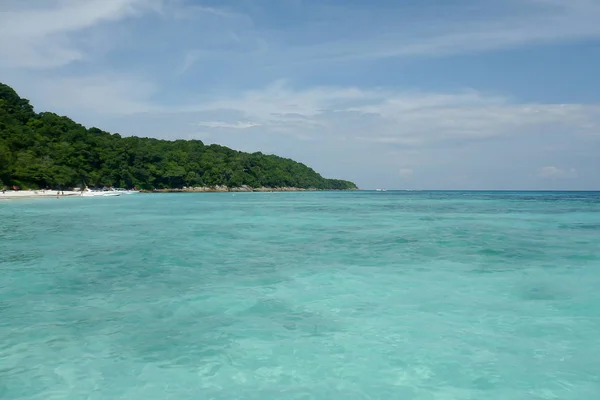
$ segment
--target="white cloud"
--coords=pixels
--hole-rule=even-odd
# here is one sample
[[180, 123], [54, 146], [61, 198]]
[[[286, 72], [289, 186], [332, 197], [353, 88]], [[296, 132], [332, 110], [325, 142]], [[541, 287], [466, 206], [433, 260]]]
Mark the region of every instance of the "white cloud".
[[570, 179], [578, 177], [577, 171], [573, 168], [567, 169], [563, 169], [553, 166], [547, 166], [539, 169], [537, 175], [542, 178], [551, 178], [566, 179], [564, 178]]
[[86, 50], [78, 45], [72, 34], [86, 30], [100, 24], [120, 20], [150, 10], [158, 11], [162, 0], [65, 0], [61, 1], [53, 0], [43, 2], [38, 0], [31, 2], [7, 2], [0, 11], [0, 65], [15, 67], [40, 68], [52, 68], [61, 66], [86, 58]]
[[[288, 87], [281, 81], [260, 91], [251, 91], [230, 99], [221, 99], [194, 106], [197, 111], [207, 112], [228, 111], [232, 115], [241, 115], [248, 123], [279, 131], [283, 128], [293, 131], [316, 132], [333, 135], [344, 135], [344, 128], [351, 132], [361, 129], [351, 138], [380, 143], [391, 143], [414, 146], [430, 145], [444, 141], [465, 140], [469, 141], [492, 139], [499, 136], [524, 135], [530, 130], [535, 133], [544, 128], [562, 126], [580, 133], [585, 132], [591, 135], [598, 132], [595, 128], [600, 118], [600, 105], [556, 104], [516, 104], [507, 99], [470, 91], [459, 93], [420, 93], [384, 90], [364, 90], [353, 88], [322, 87], [296, 91]], [[240, 123], [238, 121], [212, 121], [213, 125], [227, 126]]]
[[381, 98], [382, 93], [366, 91], [355, 88], [336, 88], [320, 87], [299, 91], [295, 91], [287, 86], [285, 81], [279, 80], [261, 90], [253, 90], [245, 92], [233, 98], [224, 98], [193, 106], [192, 109], [211, 110], [235, 110], [258, 120], [277, 122], [278, 121], [310, 117], [320, 114], [324, 111], [334, 111], [345, 104], [356, 100], [362, 103], [367, 100]]
[[[600, 37], [600, 2], [593, 0], [514, 0], [499, 3], [473, 18], [469, 14], [473, 9], [486, 10], [475, 1], [444, 7], [451, 12], [441, 15], [424, 7], [417, 24], [410, 15], [395, 7], [391, 9], [347, 4], [335, 5], [318, 2], [307, 2], [295, 8], [288, 4], [291, 13], [301, 9], [304, 13], [320, 15], [323, 21], [299, 28], [293, 21], [283, 26], [261, 26], [252, 19], [251, 10], [257, 11], [257, 7], [250, 7], [246, 15], [238, 2], [238, 9], [224, 2], [222, 6], [214, 7], [177, 0], [32, 0], [26, 2], [18, 0], [3, 0], [0, 16], [0, 58], [2, 64], [18, 67], [42, 68], [59, 67], [85, 58], [90, 50], [79, 44], [76, 36], [90, 28], [140, 15], [146, 12], [159, 12], [176, 25], [181, 18], [197, 22], [194, 32], [182, 30], [182, 36], [171, 39], [192, 45], [183, 51], [185, 61], [180, 69], [185, 70], [199, 60], [199, 54], [221, 55], [247, 57], [244, 48], [256, 51], [264, 60], [264, 65], [292, 65], [296, 63], [322, 63], [328, 59], [340, 61], [373, 58], [437, 56], [466, 53], [534, 44], [566, 41]], [[225, 37], [238, 44], [234, 51], [221, 45]], [[258, 12], [259, 19], [264, 22], [264, 14]]]

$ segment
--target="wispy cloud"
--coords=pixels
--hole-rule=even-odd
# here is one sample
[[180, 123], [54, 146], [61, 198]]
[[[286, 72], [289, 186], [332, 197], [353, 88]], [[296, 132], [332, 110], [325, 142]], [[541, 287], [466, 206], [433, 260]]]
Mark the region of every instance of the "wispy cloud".
[[189, 68], [195, 64], [201, 57], [202, 55], [202, 51], [198, 50], [189, 50], [185, 52], [185, 53], [183, 62], [181, 66], [178, 70], [177, 73], [182, 74], [189, 70]]
[[62, 66], [85, 58], [86, 52], [71, 35], [101, 24], [120, 20], [146, 11], [159, 9], [163, 0], [93, 0], [79, 1], [75, 0], [51, 1], [34, 0], [26, 3], [13, 1], [4, 2], [0, 12], [0, 65], [15, 67], [40, 68], [50, 68]]
[[246, 129], [254, 127], [260, 126], [260, 124], [251, 122], [246, 122], [238, 121], [234, 123], [231, 123], [219, 121], [205, 121], [201, 122], [197, 122], [197, 126], [211, 128], [218, 128], [241, 129]]
[[171, 9], [175, 18], [192, 19], [196, 18], [200, 15], [209, 15], [224, 18], [240, 17], [241, 15], [229, 9], [223, 8], [204, 6], [202, 5], [185, 3], [179, 0], [171, 1]]
[[[318, 20], [310, 21], [300, 18], [287, 18], [286, 23], [274, 24], [279, 15], [272, 15], [267, 24], [259, 23], [265, 21], [264, 11], [256, 12], [257, 7], [223, 12], [229, 17], [216, 24], [204, 23], [198, 40], [184, 52], [179, 70], [187, 72], [197, 63], [207, 68], [222, 65], [243, 65], [250, 71], [256, 69], [256, 76], [268, 75], [271, 80], [293, 72], [299, 74], [306, 65], [312, 70], [323, 71], [391, 59], [423, 59], [501, 50], [582, 40], [600, 38], [600, 3], [594, 0], [512, 0], [501, 2], [482, 2], [474, 1], [450, 2], [439, 7], [427, 8], [417, 16], [409, 14], [402, 5], [383, 7], [379, 4], [356, 3], [306, 2], [299, 7], [283, 7], [286, 11], [308, 15], [320, 15]], [[440, 12], [430, 11], [440, 8]], [[240, 40], [227, 39], [234, 37]]]
[[[442, 56], [524, 46], [540, 43], [549, 43], [600, 37], [600, 3], [594, 0], [509, 0], [493, 7], [479, 7], [482, 11], [474, 18], [468, 13], [481, 2], [457, 3], [440, 9], [450, 11], [445, 15], [428, 12], [419, 15], [418, 23], [400, 7], [380, 8], [359, 3], [335, 5], [324, 3], [305, 3], [288, 11], [320, 15], [321, 21], [307, 24], [303, 19], [293, 19], [290, 23], [273, 26], [259, 24], [265, 18], [263, 13], [256, 15], [258, 7], [236, 8], [226, 3], [220, 7], [189, 3], [178, 0], [62, 0], [20, 2], [7, 0], [0, 11], [0, 44], [1, 64], [18, 67], [54, 68], [85, 59], [89, 50], [74, 35], [96, 26], [122, 20], [149, 12], [160, 12], [167, 18], [192, 20], [196, 23], [191, 37], [188, 28], [182, 31], [185, 37], [171, 37], [184, 47], [179, 72], [186, 71], [204, 56], [215, 60], [222, 56], [235, 63], [253, 51], [262, 58], [263, 67], [305, 64], [323, 64], [328, 61], [345, 62], [384, 58]], [[228, 37], [235, 46], [223, 45]]]
[[[288, 87], [282, 82], [278, 82], [260, 91], [250, 91], [234, 98], [217, 100], [195, 106], [198, 111], [229, 111], [242, 116], [251, 123], [273, 128], [287, 125], [306, 130], [327, 130], [333, 134], [341, 134], [347, 125], [364, 128], [364, 132], [353, 138], [380, 143], [394, 143], [408, 145], [426, 145], [443, 141], [492, 139], [499, 136], [518, 135], [529, 129], [536, 132], [545, 127], [565, 126], [576, 132], [596, 133], [600, 114], [600, 105], [556, 104], [519, 104], [506, 98], [470, 91], [459, 93], [423, 93], [381, 90], [363, 90], [356, 88], [320, 87], [297, 91]], [[230, 124], [229, 120], [221, 124]]]
[[[499, 12], [493, 7], [489, 7], [490, 13], [484, 12], [476, 18], [468, 18], [469, 7], [455, 6], [453, 15], [421, 15], [418, 24], [402, 18], [402, 14], [398, 13], [396, 19], [385, 18], [374, 25], [372, 24], [373, 12], [365, 12], [361, 15], [348, 10], [349, 7], [339, 7], [339, 15], [351, 14], [354, 29], [360, 27], [362, 34], [360, 38], [356, 38], [349, 34], [342, 38], [325, 40], [315, 40], [310, 43], [286, 49], [289, 57], [285, 62], [312, 63], [328, 61], [347, 62], [363, 59], [424, 57], [436, 57], [526, 46], [536, 44], [544, 44], [600, 37], [600, 2], [593, 0], [513, 0], [497, 3], [503, 12]], [[323, 26], [323, 32], [328, 28]]]

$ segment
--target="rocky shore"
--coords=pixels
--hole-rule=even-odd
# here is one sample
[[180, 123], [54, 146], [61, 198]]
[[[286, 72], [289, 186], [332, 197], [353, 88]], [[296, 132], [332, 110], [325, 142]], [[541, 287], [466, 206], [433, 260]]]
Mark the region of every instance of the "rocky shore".
[[276, 187], [278, 188], [263, 187], [255, 188], [246, 185], [239, 187], [216, 186], [212, 187], [186, 187], [178, 189], [155, 189], [152, 191], [141, 191], [147, 193], [168, 193], [191, 192], [293, 192], [316, 191], [322, 191], [322, 189], [310, 188], [306, 189], [293, 187]]

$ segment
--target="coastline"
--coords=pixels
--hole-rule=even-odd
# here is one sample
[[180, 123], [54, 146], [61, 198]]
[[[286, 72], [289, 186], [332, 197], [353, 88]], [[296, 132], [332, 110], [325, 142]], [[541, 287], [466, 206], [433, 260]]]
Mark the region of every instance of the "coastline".
[[[0, 200], [8, 200], [31, 199], [47, 199], [56, 198], [56, 192], [60, 192], [57, 190], [20, 190], [16, 191], [12, 190], [8, 190], [4, 193], [0, 192]], [[79, 197], [81, 193], [70, 190], [61, 190], [59, 197], [71, 197], [75, 196]]]
[[245, 185], [238, 187], [233, 187], [221, 186], [206, 187], [190, 187], [166, 189], [142, 190], [140, 191], [144, 193], [199, 193], [206, 192], [210, 193], [225, 192], [303, 192], [326, 191], [334, 190], [339, 191], [355, 191], [360, 189], [326, 189], [308, 188], [286, 187], [277, 187], [273, 188], [269, 187], [263, 187], [255, 188]]
[[14, 200], [18, 199], [41, 198], [57, 198], [57, 192], [60, 193], [59, 197], [65, 197], [80, 196], [80, 192], [76, 191], [72, 191], [42, 190], [22, 190], [14, 191], [12, 190], [8, 191], [8, 190], [4, 193], [0, 192], [0, 200]]
[[[279, 187], [273, 188], [265, 187], [253, 188], [249, 186], [234, 187], [220, 186], [212, 187], [191, 187], [164, 189], [146, 190], [140, 190], [140, 193], [209, 193], [240, 192], [306, 192], [329, 191], [356, 191], [360, 189], [326, 189], [308, 188], [286, 187]], [[20, 190], [16, 191], [10, 190], [0, 194], [0, 200], [11, 200], [41, 198], [56, 198], [58, 190]], [[66, 191], [60, 191], [59, 198], [64, 197], [80, 197], [81, 193], [78, 191]]]

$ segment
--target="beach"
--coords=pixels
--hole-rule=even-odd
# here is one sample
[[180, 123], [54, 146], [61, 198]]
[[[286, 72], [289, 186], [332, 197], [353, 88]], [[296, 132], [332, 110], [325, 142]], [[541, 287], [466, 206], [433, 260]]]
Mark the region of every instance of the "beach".
[[14, 199], [40, 198], [51, 197], [57, 197], [57, 192], [60, 193], [59, 197], [74, 196], [79, 196], [81, 193], [78, 191], [67, 191], [45, 190], [20, 190], [16, 191], [12, 190], [8, 190], [5, 192], [0, 192], [0, 200], [7, 199], [7, 200]]

